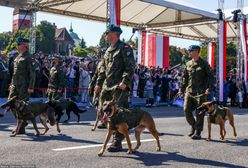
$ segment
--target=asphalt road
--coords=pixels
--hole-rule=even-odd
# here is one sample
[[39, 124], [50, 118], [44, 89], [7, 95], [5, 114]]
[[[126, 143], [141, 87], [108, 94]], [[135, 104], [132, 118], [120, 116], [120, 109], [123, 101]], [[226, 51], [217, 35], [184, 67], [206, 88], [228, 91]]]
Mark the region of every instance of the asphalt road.
[[[81, 114], [81, 122], [77, 124], [75, 114], [71, 114], [72, 118], [70, 123], [66, 124], [61, 124], [61, 134], [57, 133], [55, 127], [50, 127], [49, 131], [45, 136], [35, 137], [32, 124], [29, 124], [26, 131], [27, 135], [19, 135], [13, 138], [9, 137], [11, 131], [15, 126], [15, 121], [11, 113], [7, 113], [5, 117], [0, 119], [0, 168], [6, 167], [53, 168], [121, 168], [158, 167], [233, 167], [248, 167], [248, 109], [243, 109], [233, 108], [238, 137], [234, 138], [232, 129], [227, 121], [226, 126], [227, 133], [225, 141], [220, 140], [219, 131], [219, 126], [216, 125], [212, 126], [212, 137], [213, 141], [209, 142], [205, 141], [207, 134], [206, 124], [202, 135], [203, 139], [196, 141], [191, 140], [189, 137], [185, 136], [190, 129], [184, 118], [182, 109], [173, 107], [164, 107], [144, 108], [154, 116], [157, 128], [161, 132], [166, 133], [161, 138], [162, 152], [156, 152], [156, 144], [151, 134], [146, 129], [140, 138], [143, 140], [140, 150], [130, 155], [126, 154], [127, 149], [127, 145], [123, 144], [123, 151], [116, 153], [110, 153], [106, 151], [102, 157], [97, 156], [107, 131], [97, 129], [95, 132], [90, 131], [96, 115], [94, 109], [89, 109], [87, 113]], [[133, 130], [130, 133], [131, 140], [135, 140]], [[40, 123], [38, 128], [43, 129]]]

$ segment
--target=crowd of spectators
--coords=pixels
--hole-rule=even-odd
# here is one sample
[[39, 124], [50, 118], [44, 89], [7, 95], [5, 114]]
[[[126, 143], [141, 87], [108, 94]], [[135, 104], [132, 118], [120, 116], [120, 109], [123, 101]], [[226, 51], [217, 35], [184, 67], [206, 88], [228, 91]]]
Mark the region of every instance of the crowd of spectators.
[[[146, 106], [150, 107], [159, 105], [160, 103], [172, 104], [177, 94], [179, 87], [179, 82], [183, 72], [183, 68], [179, 66], [171, 69], [165, 69], [157, 67], [146, 67], [141, 65], [137, 65], [133, 78], [133, 86], [131, 94], [130, 92], [130, 97], [137, 98], [146, 98]], [[88, 89], [91, 77], [93, 76], [98, 61], [91, 58], [65, 57], [62, 66], [66, 77], [65, 86], [65, 97], [74, 99], [79, 102], [87, 103], [89, 102]], [[48, 86], [49, 78], [49, 73], [51, 66], [51, 59], [53, 55], [47, 55], [39, 53], [32, 56], [34, 66], [36, 75], [35, 91], [31, 97], [46, 97], [46, 90]], [[228, 80], [224, 84], [224, 105], [230, 102], [230, 106], [248, 107], [248, 83], [243, 82], [236, 82], [234, 74], [228, 74]], [[14, 50], [9, 57], [2, 54], [0, 56], [0, 98], [7, 97], [8, 93], [8, 87], [11, 81], [13, 70], [13, 62], [17, 53]]]

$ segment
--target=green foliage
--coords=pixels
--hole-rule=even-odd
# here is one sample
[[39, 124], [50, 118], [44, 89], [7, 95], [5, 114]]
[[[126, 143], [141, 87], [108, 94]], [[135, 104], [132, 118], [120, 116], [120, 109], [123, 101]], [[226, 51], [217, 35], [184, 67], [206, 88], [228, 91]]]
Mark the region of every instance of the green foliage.
[[126, 41], [127, 45], [128, 43], [129, 45], [135, 47], [133, 48], [138, 48], [138, 37], [137, 36], [134, 40], [130, 40]]
[[233, 42], [229, 42], [227, 45], [227, 56], [234, 57], [236, 57], [236, 46]]
[[182, 62], [182, 56], [183, 56], [182, 52], [180, 52], [178, 48], [175, 46], [170, 46], [170, 50], [169, 48], [170, 52], [169, 50], [170, 56], [170, 65], [171, 67], [177, 65], [177, 64], [181, 64]]
[[93, 57], [95, 57], [96, 56], [98, 51], [97, 52], [97, 48], [98, 47], [90, 46], [86, 49], [88, 53], [88, 56]]
[[53, 25], [49, 22], [45, 21], [41, 21], [41, 22], [36, 28], [36, 51], [41, 51], [45, 53], [53, 53], [55, 50], [56, 45], [55, 38], [55, 29]]
[[100, 48], [107, 48], [108, 46], [108, 45], [105, 39], [105, 31], [101, 36], [99, 44]]
[[29, 29], [22, 29], [18, 31], [13, 34], [12, 38], [9, 39], [9, 42], [7, 48], [6, 46], [6, 51], [9, 53], [12, 49], [17, 47], [17, 45], [15, 41], [17, 37], [23, 37], [29, 39], [30, 33]]
[[4, 33], [0, 33], [0, 50], [5, 50], [9, 43], [12, 35], [11, 36], [11, 32], [2, 32]]
[[73, 47], [73, 52], [72, 52], [74, 56], [82, 57], [86, 57], [89, 53], [87, 50], [79, 46], [78, 46], [74, 48]]
[[199, 54], [202, 59], [207, 60], [208, 52], [208, 45], [204, 44], [205, 45], [201, 45], [201, 47], [200, 54]]

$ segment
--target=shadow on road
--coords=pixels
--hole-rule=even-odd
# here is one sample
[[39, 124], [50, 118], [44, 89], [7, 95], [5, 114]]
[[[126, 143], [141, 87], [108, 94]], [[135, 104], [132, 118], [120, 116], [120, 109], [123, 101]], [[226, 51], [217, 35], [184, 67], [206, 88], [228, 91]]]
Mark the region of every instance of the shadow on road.
[[38, 137], [31, 133], [26, 134], [27, 136], [27, 138], [20, 139], [23, 141], [39, 142], [52, 141], [60, 141], [73, 142], [80, 143], [97, 144], [102, 144], [99, 142], [92, 141], [80, 139], [76, 139], [70, 136], [68, 136], [64, 134], [53, 135], [47, 136], [48, 135], [42, 136], [40, 136]]
[[211, 142], [213, 142], [224, 143], [229, 144], [233, 146], [247, 146], [248, 148], [248, 139], [237, 139], [239, 140], [234, 139], [232, 140], [223, 140], [225, 141], [219, 140], [211, 140]]
[[106, 157], [119, 157], [133, 159], [139, 161], [141, 161], [141, 163], [137, 163], [147, 166], [155, 166], [168, 165], [172, 165], [168, 162], [172, 161], [173, 162], [179, 162], [184, 163], [195, 164], [205, 166], [221, 167], [230, 168], [245, 168], [245, 166], [235, 165], [236, 164], [231, 164], [224, 162], [214, 161], [216, 160], [202, 159], [189, 157], [179, 154], [179, 152], [175, 152], [159, 153], [147, 153], [135, 152], [134, 151], [133, 156], [122, 157], [124, 156], [103, 156]]

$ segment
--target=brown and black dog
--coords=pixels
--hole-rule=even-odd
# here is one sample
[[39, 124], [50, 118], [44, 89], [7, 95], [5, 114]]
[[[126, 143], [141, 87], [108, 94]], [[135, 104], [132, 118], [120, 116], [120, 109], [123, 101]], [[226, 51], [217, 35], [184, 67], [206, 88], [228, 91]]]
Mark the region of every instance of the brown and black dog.
[[[17, 125], [16, 129], [12, 132], [11, 137], [15, 136], [19, 133], [21, 126], [24, 121], [30, 120], [33, 124], [37, 136], [46, 134], [46, 133], [49, 129], [47, 125], [47, 121], [49, 121], [51, 126], [56, 125], [57, 127], [57, 131], [61, 133], [58, 122], [56, 120], [55, 116], [55, 112], [53, 108], [47, 104], [43, 102], [34, 102], [28, 103], [20, 100], [15, 96], [14, 96], [0, 107], [8, 111], [10, 108], [17, 119]], [[41, 124], [45, 127], [45, 131], [42, 133], [40, 133], [37, 127], [36, 120], [34, 119], [38, 116], [40, 116]]]
[[144, 129], [146, 128], [149, 130], [156, 140], [157, 144], [157, 146], [156, 150], [160, 152], [161, 148], [159, 138], [159, 134], [157, 130], [156, 129], [155, 123], [152, 117], [149, 113], [138, 108], [129, 109], [119, 108], [116, 105], [115, 100], [110, 100], [112, 101], [105, 101], [103, 104], [103, 109], [104, 113], [103, 120], [107, 118], [108, 120], [108, 131], [103, 145], [102, 148], [98, 154], [98, 156], [102, 156], [106, 148], [106, 146], [112, 135], [114, 131], [117, 131], [124, 135], [126, 139], [128, 147], [128, 154], [132, 154], [132, 148], [131, 143], [128, 132], [129, 129], [135, 128], [135, 137], [137, 141], [137, 144], [134, 150], [139, 150], [137, 149], [141, 146], [140, 137], [140, 136]]
[[210, 141], [211, 139], [211, 123], [220, 125], [220, 139], [223, 140], [226, 134], [225, 125], [225, 121], [228, 120], [230, 124], [233, 128], [235, 138], [237, 136], [236, 129], [234, 123], [234, 117], [232, 112], [230, 108], [224, 107], [215, 107], [216, 102], [214, 101], [210, 102], [205, 102], [199, 107], [197, 109], [200, 114], [202, 114], [206, 112], [209, 114], [207, 118], [208, 126], [208, 136], [207, 141]]

